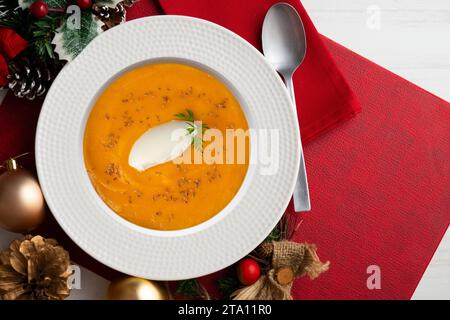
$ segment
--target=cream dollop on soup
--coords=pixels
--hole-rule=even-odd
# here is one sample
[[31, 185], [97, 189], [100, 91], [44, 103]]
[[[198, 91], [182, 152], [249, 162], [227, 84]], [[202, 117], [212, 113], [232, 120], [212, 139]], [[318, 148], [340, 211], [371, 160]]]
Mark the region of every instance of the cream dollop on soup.
[[[218, 79], [206, 72], [188, 65], [173, 63], [160, 63], [138, 67], [118, 77], [105, 89], [94, 104], [86, 125], [84, 140], [84, 156], [86, 168], [91, 181], [98, 194], [113, 211], [130, 222], [147, 228], [161, 230], [174, 230], [186, 228], [202, 223], [220, 212], [236, 195], [245, 177], [249, 162], [249, 137], [245, 139], [244, 150], [238, 150], [239, 143], [226, 143], [227, 131], [239, 129], [247, 130], [248, 126], [243, 110], [229, 89]], [[186, 158], [200, 159], [207, 153], [208, 145], [214, 142], [213, 138], [208, 141], [197, 135], [211, 129], [222, 134], [224, 143], [215, 145], [214, 158], [226, 157], [229, 147], [233, 149], [233, 160], [237, 159], [239, 152], [245, 152], [243, 161], [196, 161], [182, 161]], [[177, 139], [173, 140], [172, 134], [175, 129], [182, 130]]]

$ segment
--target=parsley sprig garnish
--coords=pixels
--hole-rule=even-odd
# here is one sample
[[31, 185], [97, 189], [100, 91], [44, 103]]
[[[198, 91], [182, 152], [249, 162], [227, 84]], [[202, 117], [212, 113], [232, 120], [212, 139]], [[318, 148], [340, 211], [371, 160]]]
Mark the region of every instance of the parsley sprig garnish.
[[203, 145], [204, 141], [203, 139], [203, 135], [208, 128], [210, 127], [206, 124], [196, 121], [192, 110], [186, 109], [186, 113], [183, 112], [175, 114], [174, 116], [181, 120], [185, 121], [188, 125], [187, 131], [187, 135], [191, 135], [191, 142], [195, 149], [201, 152], [203, 151]]

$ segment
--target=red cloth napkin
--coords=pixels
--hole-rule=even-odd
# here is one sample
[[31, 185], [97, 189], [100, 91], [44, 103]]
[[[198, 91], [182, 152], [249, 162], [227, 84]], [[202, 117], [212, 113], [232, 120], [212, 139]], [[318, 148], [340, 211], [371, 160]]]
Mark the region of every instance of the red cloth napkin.
[[[360, 105], [329, 53], [321, 38], [299, 1], [285, 1], [291, 3], [298, 11], [303, 21], [306, 33], [308, 50], [304, 61], [294, 76], [294, 82], [302, 140], [305, 144], [319, 134], [333, 127], [337, 124], [352, 117], [361, 110]], [[270, 6], [279, 1], [272, 0], [256, 1], [247, 1], [185, 0], [181, 1], [165, 0], [159, 0], [163, 10], [166, 14], [186, 15], [193, 16], [212, 21], [225, 27], [240, 35], [257, 48], [261, 50], [261, 36], [262, 24], [265, 14]], [[143, 0], [139, 7], [130, 9], [128, 13], [128, 19], [142, 17], [144, 8], [149, 8], [150, 0]]]
[[[313, 209], [311, 213], [304, 215], [304, 220], [295, 240], [317, 243], [321, 259], [332, 261], [330, 270], [314, 281], [302, 279], [295, 283], [293, 290], [295, 299], [400, 299], [406, 299], [411, 297], [442, 236], [449, 224], [450, 212], [448, 208], [449, 181], [450, 109], [449, 104], [329, 40], [322, 38], [338, 67], [364, 108], [364, 112], [358, 117], [339, 126], [308, 144], [305, 149]], [[7, 157], [32, 149], [34, 128], [37, 118], [39, 103], [32, 104], [9, 96], [0, 108], [0, 162]], [[208, 11], [212, 19], [217, 17], [223, 25], [250, 25], [247, 20], [262, 21], [263, 12], [254, 12], [256, 0], [239, 1], [216, 0], [210, 7], [195, 7], [204, 18]], [[39, 233], [57, 238], [69, 251], [73, 259], [111, 280], [119, 274], [97, 262], [77, 248], [50, 217]], [[368, 276], [366, 272], [368, 265], [379, 265], [381, 272], [381, 290], [369, 290], [365, 284]], [[130, 11], [130, 17], [160, 13], [157, 3], [141, 0]], [[217, 287], [214, 282], [220, 274], [234, 272], [230, 269], [203, 278], [213, 295]], [[260, 26], [247, 31], [241, 30], [241, 35], [259, 33]], [[166, 10], [172, 1], [164, 0], [162, 4]], [[236, 13], [230, 9], [223, 11], [226, 6], [236, 8]], [[177, 5], [193, 2], [177, 0]], [[194, 1], [199, 4], [205, 0]]]
[[[450, 109], [449, 104], [325, 38], [319, 35], [299, 1], [287, 1], [297, 9], [304, 21], [308, 43], [308, 52], [305, 62], [295, 75], [296, 88], [303, 140], [308, 141], [316, 135], [358, 111], [359, 107], [353, 94], [352, 89], [364, 108], [363, 114], [310, 143], [305, 149], [313, 210], [304, 216], [304, 222], [295, 239], [316, 243], [321, 257], [331, 261], [331, 270], [314, 281], [303, 279], [294, 284], [294, 298], [312, 299], [407, 299], [411, 297], [423, 273], [449, 224], [450, 212], [448, 208], [449, 178], [448, 147], [450, 143]], [[267, 9], [278, 1], [268, 0], [227, 1], [223, 0], [159, 0], [166, 14], [189, 15], [213, 21], [234, 31], [259, 48], [262, 22]], [[379, 266], [381, 271], [381, 289], [370, 290], [367, 286], [367, 268], [372, 265]], [[204, 280], [213, 291], [215, 275], [211, 275]], [[291, 205], [287, 211], [294, 214]]]
[[[450, 104], [335, 43], [327, 39], [327, 45], [361, 103], [364, 111], [361, 115], [309, 144], [305, 149], [305, 156], [313, 208], [312, 213], [303, 216], [304, 220], [297, 234], [296, 240], [316, 243], [320, 257], [331, 261], [330, 271], [314, 281], [302, 279], [295, 284], [293, 291], [296, 298], [303, 299], [410, 299], [450, 223], [449, 197], [450, 193]], [[381, 273], [381, 289], [368, 290], [366, 283], [369, 276], [366, 269], [371, 265], [379, 266]], [[294, 212], [291, 206], [287, 212]]]

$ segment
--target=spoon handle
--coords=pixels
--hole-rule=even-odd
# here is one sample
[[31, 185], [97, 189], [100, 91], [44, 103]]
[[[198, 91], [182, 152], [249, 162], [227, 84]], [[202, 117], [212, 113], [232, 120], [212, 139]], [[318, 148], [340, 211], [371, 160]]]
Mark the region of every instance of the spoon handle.
[[[295, 212], [303, 212], [310, 211], [311, 209], [308, 184], [305, 163], [302, 145], [300, 142], [300, 165], [294, 190], [293, 194], [294, 208]], [[292, 75], [288, 75], [283, 77], [284, 78], [287, 89], [291, 97], [293, 103], [294, 113], [297, 118], [297, 112], [295, 96]]]

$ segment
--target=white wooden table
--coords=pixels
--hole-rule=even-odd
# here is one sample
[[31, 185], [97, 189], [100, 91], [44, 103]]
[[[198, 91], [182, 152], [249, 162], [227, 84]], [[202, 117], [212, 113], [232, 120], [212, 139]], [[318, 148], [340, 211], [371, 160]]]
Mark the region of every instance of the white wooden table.
[[[427, 90], [448, 101], [450, 100], [450, 0], [302, 0], [303, 3], [319, 31], [330, 38]], [[424, 275], [414, 295], [413, 299], [450, 299], [450, 230], [448, 230]], [[108, 285], [108, 281], [82, 268], [81, 289], [72, 291], [70, 299], [103, 299]], [[0, 249], [5, 248], [11, 240], [19, 236], [0, 229]]]

